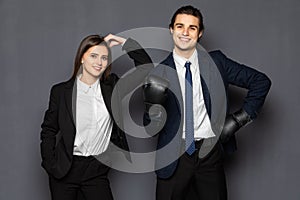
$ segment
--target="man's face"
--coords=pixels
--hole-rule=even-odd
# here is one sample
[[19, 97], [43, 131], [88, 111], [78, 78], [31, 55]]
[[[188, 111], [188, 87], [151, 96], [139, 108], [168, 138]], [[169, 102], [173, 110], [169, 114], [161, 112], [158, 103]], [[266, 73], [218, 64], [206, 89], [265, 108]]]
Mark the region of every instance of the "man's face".
[[192, 15], [182, 14], [178, 14], [176, 17], [173, 28], [169, 28], [173, 36], [173, 39], [176, 53], [181, 54], [188, 54], [193, 53], [194, 50], [196, 46], [198, 38], [202, 37], [202, 31], [200, 31], [199, 23], [199, 19], [196, 17]]

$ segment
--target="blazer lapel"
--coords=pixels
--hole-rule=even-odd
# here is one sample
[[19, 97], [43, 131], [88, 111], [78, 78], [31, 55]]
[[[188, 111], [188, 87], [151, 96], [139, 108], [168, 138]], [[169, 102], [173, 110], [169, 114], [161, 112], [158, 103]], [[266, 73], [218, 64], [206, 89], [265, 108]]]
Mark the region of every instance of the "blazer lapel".
[[226, 95], [223, 80], [221, 75], [215, 63], [209, 54], [202, 46], [198, 45], [197, 49], [199, 66], [201, 75], [200, 74], [201, 79], [203, 96], [204, 97], [205, 103], [210, 119], [212, 127], [215, 132], [219, 131], [223, 123], [222, 119], [226, 113]]
[[209, 90], [211, 81], [210, 72], [209, 73], [210, 69], [209, 62], [207, 55], [209, 54], [200, 46], [197, 46], [198, 59], [199, 67], [199, 71], [200, 75], [202, 92], [205, 104], [209, 117], [211, 116], [211, 104]]
[[112, 117], [111, 103], [112, 89], [112, 85], [107, 81], [100, 81], [101, 92], [104, 100], [104, 102], [108, 111]]
[[77, 87], [76, 80], [74, 79], [72, 79], [66, 83], [65, 99], [66, 107], [71, 118], [74, 126], [76, 127], [76, 107], [77, 91]]
[[[166, 65], [162, 67], [164, 71], [162, 77], [167, 79], [168, 81], [169, 79], [170, 87], [170, 88], [175, 95], [178, 100], [179, 101], [176, 101], [177, 108], [180, 112], [181, 113], [182, 111], [180, 103], [183, 102], [183, 98], [178, 77], [176, 68], [173, 56], [173, 53], [170, 53], [166, 60], [161, 64]], [[169, 67], [166, 67], [167, 66]]]

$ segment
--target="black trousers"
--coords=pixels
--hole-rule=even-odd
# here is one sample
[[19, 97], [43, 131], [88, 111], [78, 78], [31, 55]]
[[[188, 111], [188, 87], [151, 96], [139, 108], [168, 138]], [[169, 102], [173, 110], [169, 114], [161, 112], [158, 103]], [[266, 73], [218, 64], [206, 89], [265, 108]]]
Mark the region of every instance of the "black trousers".
[[[185, 153], [179, 158], [179, 162], [176, 170], [174, 174], [170, 178], [166, 179], [157, 178], [156, 200], [183, 200], [187, 199], [208, 200], [227, 200], [227, 193], [226, 182], [223, 165], [222, 158], [222, 152], [220, 144], [217, 143], [210, 153], [205, 157], [201, 159], [198, 157], [199, 149], [202, 145], [202, 141], [196, 143], [197, 151], [190, 155]], [[194, 190], [195, 197], [191, 198], [189, 194], [190, 190]]]
[[95, 158], [92, 156], [87, 157], [79, 156], [74, 156], [72, 165], [70, 170], [66, 176], [61, 179], [57, 179], [53, 177], [49, 176], [49, 183], [52, 200], [77, 200], [79, 194], [80, 192], [80, 199], [91, 200], [113, 200], [113, 198], [109, 182], [107, 176], [109, 169], [109, 167], [101, 163]]

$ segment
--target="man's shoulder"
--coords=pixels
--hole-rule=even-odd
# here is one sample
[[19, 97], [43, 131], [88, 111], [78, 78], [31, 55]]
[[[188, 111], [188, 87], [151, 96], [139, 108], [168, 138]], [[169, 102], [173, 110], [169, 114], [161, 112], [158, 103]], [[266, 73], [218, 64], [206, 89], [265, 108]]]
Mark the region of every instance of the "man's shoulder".
[[213, 50], [208, 52], [211, 57], [215, 58], [224, 57], [225, 56], [221, 50]]
[[160, 64], [166, 65], [170, 65], [171, 64], [174, 62], [173, 52], [170, 52], [169, 54]]

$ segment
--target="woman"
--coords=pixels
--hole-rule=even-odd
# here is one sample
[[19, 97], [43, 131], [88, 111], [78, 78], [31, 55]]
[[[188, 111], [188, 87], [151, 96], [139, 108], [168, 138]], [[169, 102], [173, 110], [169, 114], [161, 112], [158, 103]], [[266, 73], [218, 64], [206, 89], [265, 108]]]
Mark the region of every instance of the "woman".
[[[104, 38], [97, 35], [90, 35], [83, 39], [79, 47], [75, 58], [73, 75], [70, 80], [54, 85], [51, 90], [49, 104], [42, 124], [41, 139], [41, 145], [42, 165], [49, 175], [49, 182], [51, 194], [53, 200], [59, 199], [70, 200], [77, 199], [77, 195], [79, 190], [87, 200], [102, 199], [108, 200], [113, 199], [107, 175], [109, 167], [97, 160], [94, 156], [98, 156], [103, 154], [107, 151], [110, 141], [119, 147], [125, 150], [129, 150], [125, 135], [117, 125], [112, 116], [111, 103], [112, 92], [118, 79], [117, 75], [111, 73], [111, 54], [110, 47], [117, 45], [123, 45], [122, 49], [126, 51], [130, 57], [134, 60], [136, 66], [148, 63], [151, 63], [151, 59], [138, 43], [130, 38], [126, 40], [123, 38], [110, 34]], [[149, 71], [148, 67], [136, 67], [146, 75]], [[140, 77], [140, 81], [143, 81], [144, 77]]]

